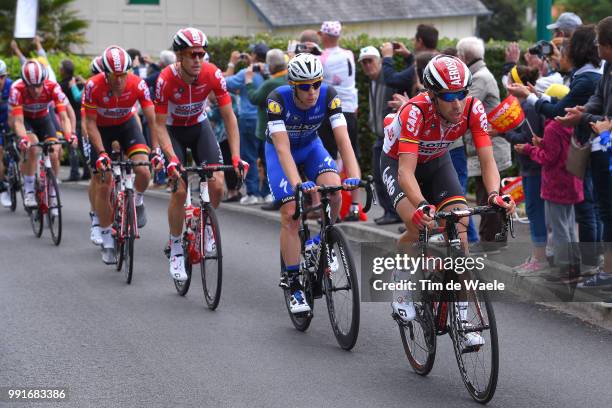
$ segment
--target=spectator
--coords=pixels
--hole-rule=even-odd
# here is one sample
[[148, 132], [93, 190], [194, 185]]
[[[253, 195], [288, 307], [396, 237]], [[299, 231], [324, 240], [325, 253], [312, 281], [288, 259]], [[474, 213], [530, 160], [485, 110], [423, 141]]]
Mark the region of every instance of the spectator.
[[[604, 74], [593, 94], [585, 105], [566, 109], [566, 115], [556, 119], [561, 123], [567, 125], [592, 125], [606, 118], [612, 118], [612, 17], [608, 16], [599, 22], [597, 26], [597, 44], [599, 57], [605, 61]], [[603, 222], [604, 260], [603, 266], [597, 269], [595, 276], [579, 285], [583, 287], [603, 287], [612, 285], [612, 176], [610, 172], [610, 152], [603, 151], [598, 145], [600, 141], [597, 137], [593, 142], [590, 164], [601, 218]]]
[[131, 47], [127, 52], [130, 56], [132, 60], [132, 66], [133, 72], [141, 78], [146, 78], [147, 74], [147, 63], [144, 59], [140, 51]]
[[358, 60], [364, 72], [370, 81], [369, 88], [369, 108], [368, 125], [371, 131], [375, 134], [376, 138], [372, 147], [372, 169], [376, 191], [379, 203], [385, 211], [382, 217], [375, 219], [375, 223], [379, 225], [384, 225], [402, 222], [394, 208], [385, 186], [380, 170], [380, 157], [384, 140], [384, 117], [393, 111], [388, 104], [396, 91], [385, 84], [381, 58], [379, 51], [374, 46], [368, 46], [361, 49]]
[[161, 71], [167, 66], [174, 64], [176, 61], [176, 55], [173, 51], [169, 50], [163, 50], [160, 52], [159, 63], [157, 64], [150, 62], [148, 65], [148, 74], [145, 80], [146, 84], [149, 86], [152, 96], [154, 91], [154, 90], [157, 79]]
[[559, 17], [556, 22], [551, 24], [547, 25], [547, 29], [552, 30], [554, 38], [562, 37], [566, 38], [570, 38], [575, 30], [582, 25], [582, 21], [580, 17], [574, 13], [570, 12], [563, 12]]
[[[383, 68], [386, 84], [391, 87], [397, 89], [399, 93], [406, 93], [412, 95], [415, 73], [414, 60], [414, 56], [406, 47], [403, 43], [396, 42], [394, 43], [384, 43], [381, 48], [381, 52], [383, 59]], [[415, 53], [419, 53], [427, 51], [432, 52], [436, 51], [438, 39], [438, 32], [436, 28], [430, 25], [418, 24], [415, 36]], [[393, 56], [395, 54], [401, 55], [404, 59], [404, 63], [406, 68], [399, 72], [395, 71]]]
[[580, 272], [580, 252], [577, 248], [577, 239], [575, 229], [575, 222], [574, 204], [583, 200], [583, 191], [582, 180], [569, 173], [565, 168], [572, 131], [572, 127], [564, 127], [559, 123], [549, 119], [544, 131], [544, 139], [534, 136], [533, 144], [517, 144], [514, 149], [520, 154], [529, 155], [531, 159], [542, 166], [541, 196], [545, 201], [545, 216], [547, 224], [552, 233], [551, 238], [554, 254], [555, 265], [560, 266], [560, 274], [548, 278], [552, 280], [561, 280], [567, 283], [574, 283]]
[[[269, 49], [266, 44], [260, 43], [250, 46], [250, 55], [242, 54], [236, 50], [232, 52], [226, 73], [229, 74], [226, 78], [227, 87], [230, 92], [234, 92], [240, 94], [240, 116], [238, 120], [240, 133], [240, 144], [241, 156], [250, 166], [245, 181], [247, 195], [239, 200], [241, 205], [252, 205], [264, 202], [271, 202], [272, 198], [267, 183], [260, 187], [257, 163], [260, 141], [256, 135], [258, 108], [249, 101], [245, 80], [245, 76], [248, 68], [241, 69], [238, 73], [233, 74], [235, 65], [241, 58], [248, 62], [251, 72], [253, 63], [260, 67], [260, 63], [264, 63]], [[263, 83], [264, 79], [261, 71], [253, 74], [252, 81], [255, 87], [259, 87]]]
[[4, 155], [4, 151], [3, 147], [4, 143], [4, 133], [9, 131], [8, 118], [8, 101], [10, 89], [12, 82], [8, 76], [8, 72], [6, 64], [3, 60], [0, 60], [0, 204], [5, 207], [10, 207], [11, 203], [11, 200], [7, 190], [8, 186], [6, 185], [5, 178]]
[[[517, 160], [525, 196], [525, 207], [529, 223], [532, 247], [532, 253], [524, 262], [513, 269], [521, 275], [533, 274], [546, 268], [546, 254], [547, 232], [545, 220], [545, 204], [540, 195], [541, 187], [541, 167], [539, 163], [532, 160], [528, 154], [518, 154]], [[521, 105], [525, 115], [525, 122], [517, 128], [502, 134], [498, 134], [494, 131], [489, 131], [492, 137], [502, 137], [513, 145], [524, 144], [529, 144], [535, 135], [544, 135], [544, 121], [542, 116], [536, 113], [534, 107], [524, 101]], [[539, 71], [535, 68], [530, 68], [524, 65], [519, 65], [512, 70], [508, 80], [512, 83], [535, 83], [539, 76]]]
[[314, 55], [321, 55], [322, 51], [319, 46], [319, 36], [317, 31], [309, 29], [302, 31], [299, 37], [299, 41], [290, 41], [288, 48], [288, 57], [291, 58], [298, 53], [311, 53]]
[[[261, 189], [267, 189], [269, 195], [269, 188], [267, 180], [265, 158], [265, 141], [267, 125], [267, 98], [270, 92], [278, 87], [287, 83], [287, 64], [283, 52], [278, 49], [270, 49], [266, 55], [266, 63], [271, 76], [257, 87], [253, 81], [254, 76], [253, 65], [248, 68], [245, 74], [245, 83], [249, 100], [252, 104], [257, 106], [258, 110], [258, 115], [256, 135], [259, 146], [258, 154], [262, 164], [265, 177], [263, 181], [264, 185]], [[276, 210], [280, 209], [281, 202], [279, 201], [265, 203], [261, 208], [265, 210]]]
[[[472, 74], [472, 83], [469, 94], [482, 102], [486, 112], [491, 112], [500, 102], [500, 95], [497, 83], [493, 75], [488, 69], [484, 60], [484, 44], [481, 39], [474, 37], [461, 39], [457, 45], [458, 57], [464, 61]], [[499, 214], [490, 214], [481, 216], [479, 232], [481, 244], [474, 243], [475, 235], [473, 227], [468, 230], [468, 239], [474, 242], [470, 246], [470, 252], [474, 253], [495, 251], [497, 246], [495, 245], [495, 235], [501, 230], [502, 222]], [[471, 133], [467, 131], [465, 138], [466, 143], [468, 176], [475, 176], [476, 186], [476, 197], [479, 205], [487, 205], [488, 193], [482, 180], [480, 165], [473, 142]], [[493, 150], [496, 163], [500, 172], [512, 166], [510, 145], [504, 138], [493, 138]]]
[[[35, 45], [37, 56], [37, 60], [47, 69], [48, 79], [54, 82], [57, 82], [57, 78], [52, 68], [49, 63], [46, 52], [43, 47], [39, 36], [35, 36], [31, 42]], [[21, 51], [16, 41], [12, 40], [10, 45], [12, 50], [19, 59], [22, 66], [27, 60], [27, 59]]]

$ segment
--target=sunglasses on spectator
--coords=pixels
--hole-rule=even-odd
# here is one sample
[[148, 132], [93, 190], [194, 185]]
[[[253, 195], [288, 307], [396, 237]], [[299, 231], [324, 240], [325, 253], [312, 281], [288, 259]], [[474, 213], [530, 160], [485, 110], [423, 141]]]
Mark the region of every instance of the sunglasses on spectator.
[[463, 91], [440, 93], [436, 94], [436, 96], [446, 102], [449, 102], [460, 101], [466, 98], [468, 94], [468, 90], [461, 90]]
[[192, 58], [190, 59], [204, 59], [206, 52], [202, 51], [193, 51], [187, 54]]
[[314, 82], [306, 84], [301, 84], [301, 83], [296, 85], [298, 88], [299, 89], [303, 91], [309, 91], [311, 87], [315, 89], [313, 90], [316, 90], [320, 88], [322, 84], [322, 80], [319, 80]]

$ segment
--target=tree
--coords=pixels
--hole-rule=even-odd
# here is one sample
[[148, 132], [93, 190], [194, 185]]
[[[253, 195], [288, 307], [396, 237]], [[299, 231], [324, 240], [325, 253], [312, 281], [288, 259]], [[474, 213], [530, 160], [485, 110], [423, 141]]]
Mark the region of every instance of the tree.
[[568, 11], [573, 12], [579, 16], [580, 16], [584, 24], [595, 24], [609, 15], [612, 9], [612, 0], [559, 0], [554, 3], [559, 6], [564, 11]]
[[[79, 18], [78, 12], [71, 7], [74, 0], [39, 0], [39, 5], [37, 27], [38, 34], [43, 38], [43, 45], [46, 50], [68, 52], [72, 46], [78, 46], [86, 43], [85, 34], [84, 30], [88, 25], [87, 21]], [[0, 51], [4, 54], [10, 54], [10, 42], [13, 38], [16, 4], [16, 0], [0, 0]], [[28, 49], [26, 46], [23, 50], [27, 53]], [[25, 45], [24, 41], [19, 45]]]
[[480, 37], [487, 41], [490, 39], [499, 40], [516, 41], [520, 39], [523, 28], [524, 7], [521, 7], [520, 3], [514, 0], [481, 0], [481, 2], [493, 13], [489, 16], [478, 17], [478, 32]]

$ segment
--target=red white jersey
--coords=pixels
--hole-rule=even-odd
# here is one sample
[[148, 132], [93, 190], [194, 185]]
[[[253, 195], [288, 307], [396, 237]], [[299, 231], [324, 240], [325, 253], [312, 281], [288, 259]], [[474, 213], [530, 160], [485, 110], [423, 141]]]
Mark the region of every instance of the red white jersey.
[[454, 124], [445, 122], [443, 126], [441, 118], [427, 93], [418, 94], [400, 107], [397, 114], [388, 114], [384, 121], [384, 141], [383, 150], [389, 156], [397, 160], [402, 153], [409, 153], [418, 155], [418, 163], [423, 163], [444, 155], [450, 145], [465, 134], [468, 129], [471, 131], [476, 149], [492, 145], [487, 129], [488, 125], [487, 116], [481, 101], [472, 97], [467, 97], [462, 119], [459, 123]]
[[86, 115], [96, 117], [96, 124], [103, 127], [120, 125], [128, 120], [134, 115], [136, 102], [140, 102], [140, 104], [143, 109], [153, 105], [149, 89], [145, 82], [139, 77], [131, 73], [127, 74], [125, 90], [118, 96], [112, 95], [110, 85], [103, 72], [94, 76], [87, 81], [83, 94], [83, 103]]
[[43, 88], [39, 97], [35, 98], [31, 96], [27, 89], [27, 86], [23, 80], [19, 79], [12, 84], [9, 96], [9, 104], [11, 108], [11, 115], [22, 115], [26, 118], [31, 119], [35, 119], [42, 118], [48, 115], [49, 104], [54, 102], [56, 111], [58, 113], [66, 111], [66, 106], [67, 100], [65, 94], [63, 93], [59, 84], [50, 80], [43, 81]]
[[231, 97], [227, 91], [226, 82], [221, 71], [214, 64], [203, 62], [200, 73], [192, 84], [188, 84], [181, 78], [178, 65], [174, 64], [163, 69], [157, 80], [155, 94], [155, 100], [156, 114], [167, 114], [167, 125], [176, 126], [192, 126], [207, 119], [205, 108], [207, 97], [211, 91], [215, 93], [219, 106], [231, 104]]

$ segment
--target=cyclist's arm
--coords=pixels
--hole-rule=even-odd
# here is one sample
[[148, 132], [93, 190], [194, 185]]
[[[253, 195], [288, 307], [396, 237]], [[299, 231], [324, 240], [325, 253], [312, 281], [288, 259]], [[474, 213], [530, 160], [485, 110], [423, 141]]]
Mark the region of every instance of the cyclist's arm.
[[426, 201], [421, 191], [415, 176], [415, 172], [418, 160], [418, 155], [411, 153], [401, 153], [399, 157], [398, 176], [398, 180], [400, 187], [407, 197], [410, 202], [415, 208], [424, 201]]
[[62, 125], [62, 129], [64, 136], [65, 140], [70, 140], [72, 133], [72, 126], [70, 118], [66, 110], [58, 111]]
[[27, 137], [27, 132], [25, 127], [24, 118], [23, 114], [18, 113], [16, 114], [11, 112], [9, 118], [12, 118], [12, 120], [9, 120], [9, 124], [15, 133], [20, 139], [26, 137]]
[[[71, 126], [70, 129], [76, 131], [76, 116], [74, 110], [71, 105], [67, 102], [66, 107]], [[67, 140], [70, 138], [70, 134], [65, 132], [64, 131], [64, 136]]]
[[88, 114], [86, 117], [86, 128], [90, 143], [97, 152], [99, 153], [104, 150], [104, 146], [102, 142], [102, 138], [96, 122], [96, 116]]
[[155, 120], [149, 123], [155, 124], [152, 127], [152, 133], [156, 133], [156, 138], [163, 152], [167, 158], [171, 158], [176, 156], [172, 146], [171, 140], [166, 126], [167, 114], [165, 113], [161, 113], [158, 111], [155, 116]]
[[421, 191], [415, 176], [415, 171], [418, 163], [420, 139], [420, 135], [423, 130], [425, 121], [421, 110], [415, 104], [411, 104], [398, 113], [401, 126], [398, 149], [399, 154], [398, 183], [412, 205], [416, 208], [425, 199]]
[[156, 119], [153, 104], [142, 108], [143, 114], [151, 130], [150, 134], [150, 138], [151, 148], [153, 150], [157, 149], [160, 145], [160, 141], [159, 141], [157, 132], [152, 129], [156, 127]]
[[286, 176], [291, 186], [293, 187], [302, 182], [296, 165], [291, 154], [289, 138], [286, 131], [279, 131], [271, 134], [271, 137], [284, 173]]
[[486, 147], [478, 148], [477, 152], [480, 163], [482, 176], [484, 185], [488, 194], [494, 191], [499, 192], [500, 184], [501, 183], [498, 169], [495, 160], [492, 146], [488, 146]]

